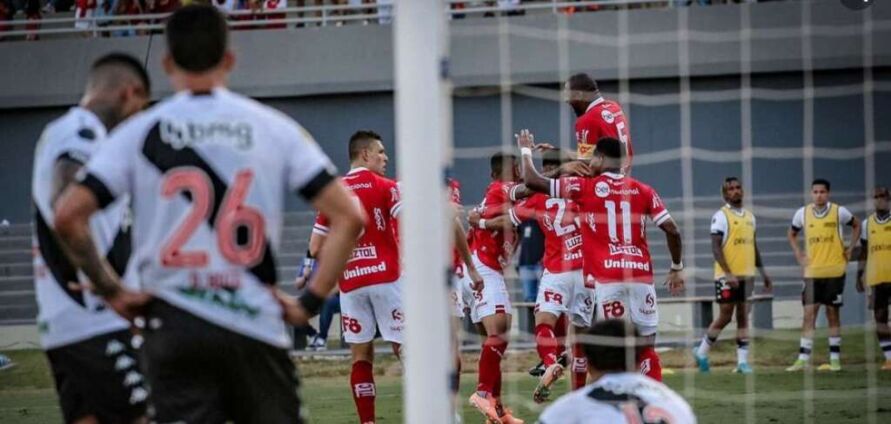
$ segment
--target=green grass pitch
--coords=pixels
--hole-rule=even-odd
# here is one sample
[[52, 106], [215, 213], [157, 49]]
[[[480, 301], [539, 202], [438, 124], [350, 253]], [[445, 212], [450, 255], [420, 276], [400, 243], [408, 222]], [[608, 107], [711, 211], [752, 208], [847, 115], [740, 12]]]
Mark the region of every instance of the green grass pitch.
[[[769, 339], [757, 339], [753, 344], [752, 361], [757, 373], [748, 379], [730, 372], [735, 347], [732, 340], [722, 341], [712, 353], [713, 372], [705, 376], [691, 369], [689, 355], [685, 349], [665, 352], [662, 359], [675, 373], [664, 380], [691, 403], [701, 423], [794, 423], [799, 422], [842, 423], [891, 422], [891, 372], [881, 372], [865, 363], [864, 347], [866, 340], [862, 331], [850, 331], [845, 334], [843, 353], [843, 371], [838, 373], [787, 373], [782, 369], [794, 359], [797, 348], [797, 335], [793, 332], [771, 332]], [[52, 423], [61, 421], [52, 382], [42, 353], [33, 350], [6, 352], [18, 363], [16, 367], [0, 372], [0, 423]], [[302, 360], [297, 364], [303, 375], [302, 395], [311, 422], [333, 424], [357, 422], [348, 384], [348, 361]], [[543, 407], [530, 401], [535, 380], [522, 371], [536, 361], [534, 354], [513, 352], [508, 355], [504, 388], [506, 403], [527, 423], [533, 423]], [[378, 392], [377, 413], [379, 423], [400, 423], [402, 419], [402, 388], [398, 366], [389, 358], [381, 358], [376, 367]], [[474, 355], [466, 355], [461, 387], [462, 412], [466, 423], [482, 422], [475, 410], [466, 405], [466, 399], [474, 388], [476, 363]], [[826, 362], [826, 338], [818, 338], [815, 353], [815, 363]], [[874, 362], [882, 358], [877, 349], [872, 355]], [[555, 396], [566, 391], [562, 382]]]

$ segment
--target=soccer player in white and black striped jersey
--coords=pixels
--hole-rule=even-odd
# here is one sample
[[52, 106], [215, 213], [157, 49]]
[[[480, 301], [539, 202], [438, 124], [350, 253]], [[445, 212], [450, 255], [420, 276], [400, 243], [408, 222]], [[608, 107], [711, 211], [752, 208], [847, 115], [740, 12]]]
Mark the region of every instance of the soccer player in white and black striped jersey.
[[[334, 174], [333, 166], [309, 134], [290, 118], [255, 101], [226, 90], [225, 82], [234, 65], [225, 18], [209, 5], [190, 5], [175, 12], [166, 22], [167, 53], [162, 63], [177, 94], [121, 125], [80, 175], [79, 183], [69, 187], [56, 204], [56, 229], [77, 263], [89, 277], [96, 293], [126, 319], [145, 314], [143, 352], [155, 422], [236, 422], [241, 423], [302, 422], [295, 369], [285, 350], [291, 345], [287, 324], [303, 325], [319, 308], [336, 283], [366, 218]], [[297, 301], [276, 290], [276, 256], [279, 246], [286, 193], [296, 191], [330, 219], [329, 234], [312, 281]], [[90, 216], [125, 194], [132, 197], [134, 226], [134, 264], [138, 270], [139, 290], [126, 289], [104, 259], [96, 254], [95, 243], [86, 227]]]
[[[142, 64], [130, 55], [112, 53], [97, 59], [90, 69], [84, 94], [79, 104], [46, 126], [36, 147], [32, 183], [32, 196], [34, 207], [34, 280], [39, 310], [38, 325], [42, 345], [45, 350], [55, 381], [64, 420], [71, 423], [98, 422], [138, 423], [145, 415], [147, 394], [138, 364], [138, 356], [132, 345], [129, 324], [110, 310], [100, 298], [82, 290], [78, 269], [65, 253], [55, 234], [53, 204], [65, 188], [75, 180], [75, 175], [106, 140], [106, 133], [127, 117], [141, 110], [149, 100], [150, 82]], [[130, 254], [130, 239], [125, 220], [128, 202], [123, 196], [93, 218], [87, 230], [93, 234], [96, 246], [117, 274], [124, 274]]]

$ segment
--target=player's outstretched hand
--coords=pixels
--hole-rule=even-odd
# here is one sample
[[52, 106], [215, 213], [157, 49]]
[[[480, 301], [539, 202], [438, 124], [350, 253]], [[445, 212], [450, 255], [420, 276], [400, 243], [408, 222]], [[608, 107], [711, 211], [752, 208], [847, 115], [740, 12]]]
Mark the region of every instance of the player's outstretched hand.
[[857, 292], [861, 293], [865, 293], [865, 288], [864, 279], [863, 275], [859, 275], [857, 278], [856, 283], [856, 288]]
[[773, 284], [772, 280], [769, 276], [765, 275], [764, 274], [763, 280], [764, 278], [764, 293], [772, 293], [773, 288]]
[[120, 316], [131, 322], [138, 316], [142, 315], [145, 307], [152, 298], [150, 294], [130, 290], [125, 288], [122, 288], [114, 294], [105, 298], [106, 304], [114, 310]]
[[471, 281], [471, 286], [470, 284], [471, 289], [475, 291], [479, 291], [483, 290], [484, 286], [484, 280], [478, 272], [475, 267], [470, 267], [468, 270], [468, 276]]
[[801, 267], [805, 267], [809, 265], [809, 260], [806, 254], [802, 253], [797, 253], [796, 258], [798, 262]]
[[540, 151], [557, 150], [557, 148], [551, 144], [547, 143], [539, 143], [534, 146], [534, 150]]
[[728, 272], [725, 276], [725, 280], [726, 282], [730, 287], [735, 289], [739, 287], [739, 279], [734, 275]]
[[531, 148], [529, 149], [535, 148], [534, 135], [528, 129], [524, 129], [519, 132], [519, 134], [515, 134], [515, 139], [516, 137], [518, 147], [522, 149], [523, 148]]
[[475, 208], [468, 213], [468, 222], [471, 228], [478, 228], [479, 222], [481, 218], [481, 214], [479, 210]]
[[683, 276], [681, 271], [671, 270], [665, 282], [668, 287], [669, 291], [672, 296], [677, 296], [683, 293], [685, 284]]

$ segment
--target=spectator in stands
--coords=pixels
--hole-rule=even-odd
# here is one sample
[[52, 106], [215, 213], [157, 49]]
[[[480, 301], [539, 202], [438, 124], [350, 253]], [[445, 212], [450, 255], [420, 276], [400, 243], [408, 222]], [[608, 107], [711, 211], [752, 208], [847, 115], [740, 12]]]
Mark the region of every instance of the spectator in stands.
[[145, 9], [148, 13], [155, 14], [171, 13], [176, 10], [180, 8], [182, 3], [178, 0], [146, 0], [146, 5]]
[[0, 0], [0, 41], [4, 41], [5, 37], [3, 33], [12, 29], [12, 25], [6, 22], [12, 20], [15, 13], [11, 0]]
[[[296, 0], [296, 5], [298, 8], [319, 6], [322, 0]], [[314, 12], [298, 12], [297, 15], [298, 18], [318, 18], [321, 16], [321, 12], [316, 11]], [[313, 26], [318, 25], [316, 23], [298, 23], [296, 27]]]
[[87, 37], [95, 35], [95, 31], [96, 25], [93, 19], [98, 5], [96, 0], [76, 0], [75, 5], [75, 20], [74, 27], [83, 31], [83, 36]]
[[[142, 7], [138, 0], [118, 0], [112, 13], [113, 16], [139, 15], [143, 12]], [[128, 29], [115, 31], [114, 36], [133, 36], [137, 34], [136, 30], [132, 28]], [[111, 25], [138, 25], [143, 21], [136, 19], [132, 20], [126, 21], [113, 21]]]
[[24, 8], [26, 19], [29, 21], [24, 28], [30, 32], [26, 36], [26, 40], [31, 41], [37, 40], [40, 37], [35, 33], [40, 27], [40, 21], [42, 18], [40, 0], [26, 0]]
[[[287, 8], [287, 0], [263, 0], [261, 6], [262, 12], [268, 12]], [[258, 15], [258, 19], [269, 20], [278, 20], [286, 18], [286, 14], [284, 12], [280, 13], [266, 13]], [[271, 29], [282, 28], [286, 27], [286, 23], [273, 23], [262, 26], [262, 28]]]

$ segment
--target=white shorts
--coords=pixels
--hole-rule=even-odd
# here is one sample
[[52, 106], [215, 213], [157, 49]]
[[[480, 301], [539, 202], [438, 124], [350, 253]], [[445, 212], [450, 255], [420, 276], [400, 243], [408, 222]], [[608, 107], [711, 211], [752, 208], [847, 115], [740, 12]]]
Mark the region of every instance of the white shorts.
[[466, 278], [461, 281], [462, 294], [462, 298], [466, 307], [469, 307], [469, 311], [472, 322], [477, 323], [481, 322], [482, 318], [500, 313], [507, 314], [511, 314], [512, 306], [503, 275], [499, 272], [485, 265], [474, 255], [474, 264], [478, 272], [484, 280], [484, 289], [478, 292], [471, 289], [470, 284], [470, 279]]
[[585, 287], [582, 270], [559, 273], [551, 273], [546, 270], [541, 277], [535, 308], [536, 312], [546, 312], [558, 316], [568, 314], [572, 324], [578, 327], [589, 327], [593, 318], [595, 293], [594, 289]]
[[648, 336], [656, 334], [658, 327], [658, 313], [656, 292], [653, 285], [645, 283], [625, 282], [621, 283], [598, 283], [595, 289], [598, 312], [598, 320], [616, 319], [629, 319], [638, 329], [641, 336]]
[[457, 273], [452, 275], [452, 285], [450, 289], [450, 309], [454, 317], [463, 318], [465, 313], [465, 305], [462, 290], [462, 285], [467, 284], [469, 288], [470, 281], [465, 272], [464, 275], [460, 277]]
[[402, 305], [401, 284], [398, 280], [392, 283], [378, 284], [359, 288], [340, 295], [342, 326], [345, 342], [353, 344], [372, 342], [378, 329], [383, 339], [395, 343], [403, 343], [404, 315]]

